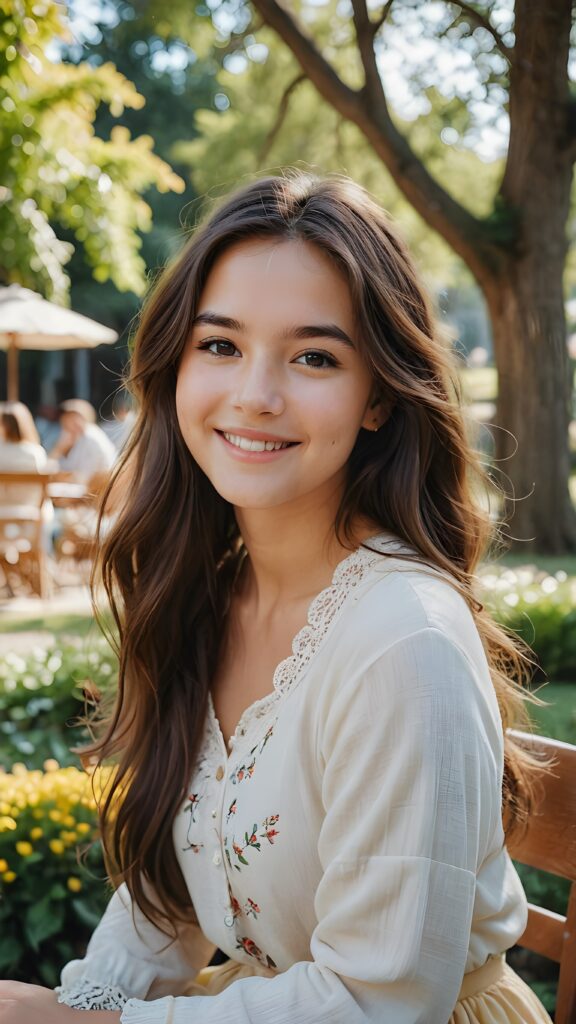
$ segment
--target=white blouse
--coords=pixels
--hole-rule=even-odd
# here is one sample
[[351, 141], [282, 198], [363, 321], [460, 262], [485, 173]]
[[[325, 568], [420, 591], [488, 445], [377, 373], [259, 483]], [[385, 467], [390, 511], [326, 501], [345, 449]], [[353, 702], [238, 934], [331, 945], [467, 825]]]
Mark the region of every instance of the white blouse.
[[[125, 886], [115, 893], [84, 957], [64, 967], [59, 999], [76, 1007], [122, 1008], [122, 1024], [446, 1024], [456, 1003], [463, 975], [514, 944], [526, 925], [526, 897], [505, 848], [501, 817], [503, 746], [501, 720], [481, 641], [466, 603], [442, 574], [401, 558], [406, 549], [391, 534], [383, 534], [339, 563], [332, 584], [311, 603], [308, 625], [294, 638], [293, 654], [276, 668], [273, 693], [246, 709], [227, 750], [211, 704], [204, 742], [187, 798], [174, 823], [174, 842], [200, 926], [187, 926], [173, 945], [135, 909], [133, 919]], [[217, 996], [185, 995], [197, 971], [209, 962], [216, 946], [238, 963], [252, 964], [254, 976], [239, 978]]]

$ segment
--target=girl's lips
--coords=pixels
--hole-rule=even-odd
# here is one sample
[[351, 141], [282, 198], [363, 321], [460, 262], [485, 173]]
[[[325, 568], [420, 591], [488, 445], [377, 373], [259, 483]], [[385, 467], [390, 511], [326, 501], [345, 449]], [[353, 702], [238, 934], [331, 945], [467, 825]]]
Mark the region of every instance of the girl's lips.
[[[276, 443], [283, 443], [283, 447], [270, 450], [262, 450], [260, 451], [248, 450], [239, 447], [227, 439], [222, 431], [216, 430], [215, 432], [221, 440], [227, 451], [230, 455], [240, 461], [251, 463], [256, 463], [273, 461], [285, 455], [300, 444], [297, 442], [282, 442], [282, 439], [250, 436], [250, 440], [274, 441]], [[235, 436], [246, 436], [237, 433]]]

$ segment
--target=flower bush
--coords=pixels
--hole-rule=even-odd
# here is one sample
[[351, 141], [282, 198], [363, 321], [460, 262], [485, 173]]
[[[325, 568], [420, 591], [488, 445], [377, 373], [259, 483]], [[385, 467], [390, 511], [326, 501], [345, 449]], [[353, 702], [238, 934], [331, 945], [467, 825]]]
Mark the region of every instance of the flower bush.
[[7, 771], [14, 762], [23, 761], [31, 768], [39, 768], [47, 758], [54, 758], [63, 766], [78, 763], [78, 758], [70, 752], [70, 748], [88, 740], [86, 729], [78, 723], [78, 716], [83, 714], [87, 699], [89, 705], [114, 683], [117, 671], [117, 661], [107, 642], [102, 638], [89, 646], [55, 645], [47, 649], [35, 648], [24, 656], [9, 653], [0, 660], [0, 765]]
[[98, 841], [96, 803], [109, 777], [110, 769], [103, 769], [91, 776], [74, 767], [60, 768], [54, 760], [46, 760], [43, 770], [29, 770], [22, 764], [15, 764], [11, 773], [0, 772], [0, 977], [54, 986], [64, 963], [83, 954], [86, 944], [104, 909], [110, 895], [105, 876], [101, 847]]
[[478, 575], [482, 599], [497, 620], [513, 630], [533, 649], [542, 675], [553, 681], [576, 681], [576, 578], [559, 571], [552, 575], [534, 566], [524, 566], [514, 569], [489, 564], [482, 567]]

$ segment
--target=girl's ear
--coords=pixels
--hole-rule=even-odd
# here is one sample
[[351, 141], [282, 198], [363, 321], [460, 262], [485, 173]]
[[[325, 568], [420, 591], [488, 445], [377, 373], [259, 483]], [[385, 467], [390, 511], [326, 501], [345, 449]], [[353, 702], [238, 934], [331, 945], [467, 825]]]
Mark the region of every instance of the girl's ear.
[[368, 404], [361, 426], [365, 429], [374, 432], [378, 431], [387, 420], [396, 402], [394, 398], [390, 397], [377, 397]]

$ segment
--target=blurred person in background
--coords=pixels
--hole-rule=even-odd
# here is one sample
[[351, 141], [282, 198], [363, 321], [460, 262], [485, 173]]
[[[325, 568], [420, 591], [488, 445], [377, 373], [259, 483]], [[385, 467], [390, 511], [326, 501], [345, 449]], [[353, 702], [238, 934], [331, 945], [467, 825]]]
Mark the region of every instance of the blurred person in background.
[[48, 468], [48, 458], [46, 452], [40, 443], [40, 439], [32, 416], [28, 408], [22, 402], [6, 402], [0, 404], [0, 472], [6, 473], [15, 472], [42, 472]]
[[57, 441], [60, 434], [59, 413], [58, 405], [46, 403], [40, 405], [35, 416], [35, 423], [40, 438], [40, 442], [47, 452], [53, 448]]
[[88, 481], [97, 474], [108, 473], [116, 459], [116, 449], [104, 432], [96, 423], [96, 411], [90, 403], [82, 399], [70, 399], [60, 404], [60, 435], [50, 454], [52, 458], [57, 459], [61, 471], [71, 473], [81, 481]]
[[[58, 469], [57, 464], [48, 459], [46, 452], [40, 443], [38, 433], [29, 409], [21, 402], [0, 403], [0, 473], [46, 473]], [[9, 510], [17, 506], [30, 506], [37, 507], [40, 499], [39, 485], [31, 484], [8, 484], [3, 487], [0, 496], [0, 517], [7, 515]], [[53, 520], [53, 507], [51, 501], [45, 500], [42, 506], [42, 517], [46, 525], [45, 540], [47, 550], [51, 548], [50, 525]]]

